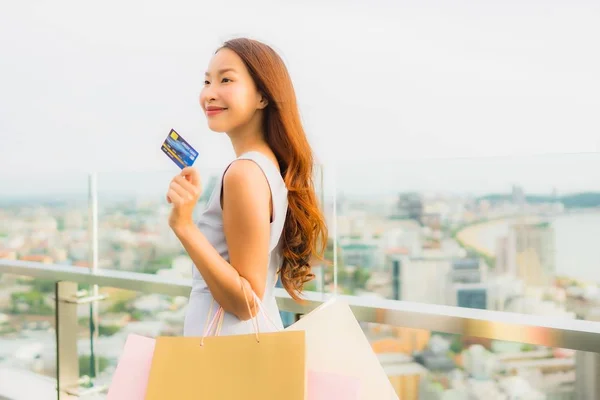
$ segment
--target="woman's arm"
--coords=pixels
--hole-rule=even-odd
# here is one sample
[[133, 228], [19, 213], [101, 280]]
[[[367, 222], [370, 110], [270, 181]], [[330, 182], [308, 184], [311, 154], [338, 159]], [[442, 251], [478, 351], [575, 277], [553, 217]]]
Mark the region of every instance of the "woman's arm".
[[[222, 202], [224, 231], [228, 247], [230, 262], [224, 260], [193, 222], [191, 215], [185, 212], [183, 216], [170, 218], [170, 225], [203, 277], [216, 301], [228, 312], [232, 313], [242, 320], [246, 320], [254, 316], [256, 311], [254, 301], [250, 294], [253, 290], [259, 298], [263, 298], [268, 267], [270, 228], [270, 201], [271, 197], [269, 185], [260, 167], [250, 160], [237, 160], [229, 167], [224, 177]], [[172, 185], [168, 195], [175, 194], [181, 199], [187, 198], [185, 192], [194, 193], [195, 186], [199, 189], [199, 178], [196, 170], [190, 168], [183, 171], [181, 176], [174, 179], [176, 185]], [[240, 283], [239, 276], [241, 276], [252, 312], [249, 311]], [[173, 200], [174, 206], [173, 213], [177, 214], [176, 208], [181, 209], [181, 203]], [[193, 196], [188, 202], [197, 201], [197, 196]]]

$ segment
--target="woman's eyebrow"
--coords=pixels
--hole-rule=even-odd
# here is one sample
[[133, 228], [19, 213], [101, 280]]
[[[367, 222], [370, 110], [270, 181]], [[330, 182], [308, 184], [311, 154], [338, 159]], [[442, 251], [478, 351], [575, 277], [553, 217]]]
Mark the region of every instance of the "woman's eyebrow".
[[[224, 68], [217, 71], [217, 74], [220, 75], [221, 75], [227, 72], [235, 72], [235, 69], [231, 67], [227, 67], [229, 68]], [[210, 76], [210, 74], [209, 72], [205, 72], [205, 76]]]

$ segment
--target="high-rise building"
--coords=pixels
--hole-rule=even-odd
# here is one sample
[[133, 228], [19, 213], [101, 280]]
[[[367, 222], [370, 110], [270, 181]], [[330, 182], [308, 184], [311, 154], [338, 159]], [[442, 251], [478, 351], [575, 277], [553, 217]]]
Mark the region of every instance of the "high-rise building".
[[451, 260], [443, 258], [436, 259], [420, 258], [416, 258], [394, 254], [389, 254], [386, 262], [391, 266], [386, 268], [390, 272], [392, 281], [392, 299], [419, 302], [434, 304], [445, 304], [446, 277], [450, 268]]
[[420, 194], [416, 193], [404, 193], [399, 196], [397, 203], [396, 209], [392, 217], [398, 219], [412, 219], [420, 223], [422, 223], [424, 208], [423, 200]]
[[534, 286], [541, 286], [545, 287], [551, 285], [555, 277], [556, 272], [555, 257], [555, 236], [553, 226], [549, 223], [542, 223], [532, 224], [520, 223], [512, 226], [511, 232], [514, 236], [517, 266], [517, 274], [527, 285]]
[[400, 251], [410, 256], [417, 257], [422, 254], [422, 242], [421, 233], [419, 229], [395, 227], [383, 231], [380, 241], [381, 245], [385, 250], [387, 252], [396, 252]]
[[466, 258], [454, 260], [447, 275], [447, 283], [445, 292], [446, 296], [446, 304], [460, 307], [482, 309], [490, 309], [490, 299], [494, 294], [487, 280], [487, 266], [483, 260], [478, 258]]
[[377, 243], [373, 240], [349, 239], [340, 240], [340, 248], [344, 265], [349, 266], [361, 267], [370, 269], [378, 267], [377, 263], [379, 250]]
[[517, 185], [513, 185], [512, 190], [512, 199], [513, 203], [519, 206], [524, 206], [526, 199], [524, 191], [522, 187]]
[[452, 283], [480, 283], [485, 281], [487, 276], [487, 267], [481, 258], [465, 258], [463, 259], [457, 259], [452, 261], [451, 268], [448, 275], [449, 281]]
[[503, 237], [498, 238], [496, 242], [496, 250], [495, 271], [497, 275], [517, 276], [516, 255], [516, 244], [514, 239], [514, 235], [508, 235]]

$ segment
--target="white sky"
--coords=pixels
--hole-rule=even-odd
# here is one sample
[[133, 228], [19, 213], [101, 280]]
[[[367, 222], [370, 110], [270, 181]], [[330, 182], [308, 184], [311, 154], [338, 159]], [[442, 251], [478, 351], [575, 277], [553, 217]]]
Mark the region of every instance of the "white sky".
[[[0, 195], [83, 188], [87, 171], [97, 170], [126, 186], [136, 186], [135, 173], [178, 170], [159, 148], [170, 128], [175, 128], [199, 151], [201, 164], [220, 166], [233, 156], [227, 138], [208, 131], [197, 101], [208, 60], [221, 41], [243, 34], [265, 41], [279, 50], [292, 74], [306, 128], [320, 160], [332, 171], [335, 164], [339, 173], [337, 187], [347, 191], [393, 191], [397, 185], [401, 189], [490, 191], [508, 190], [511, 183], [521, 183], [530, 191], [600, 189], [600, 154], [529, 157], [534, 154], [600, 152], [600, 4], [597, 0], [531, 1], [287, 1], [105, 1], [101, 2], [57, 1], [2, 2], [0, 14]], [[508, 159], [405, 162], [416, 160], [508, 156]], [[391, 177], [376, 178], [386, 171], [396, 171]]]

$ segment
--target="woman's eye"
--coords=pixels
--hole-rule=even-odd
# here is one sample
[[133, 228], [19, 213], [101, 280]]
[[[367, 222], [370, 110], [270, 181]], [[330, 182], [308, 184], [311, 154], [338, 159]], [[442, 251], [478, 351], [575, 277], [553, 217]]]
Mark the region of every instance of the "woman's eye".
[[222, 83], [230, 82], [232, 81], [228, 78], [223, 78], [222, 81]]
[[211, 83], [207, 80], [205, 80], [204, 83], [204, 85], [208, 85]]

